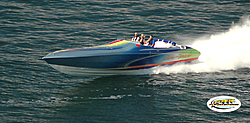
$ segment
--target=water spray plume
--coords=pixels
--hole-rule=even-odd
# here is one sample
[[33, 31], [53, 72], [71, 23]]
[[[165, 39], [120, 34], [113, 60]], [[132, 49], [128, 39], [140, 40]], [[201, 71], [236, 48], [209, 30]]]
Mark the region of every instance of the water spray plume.
[[239, 68], [246, 67], [250, 67], [250, 21], [249, 17], [245, 17], [241, 19], [240, 23], [237, 24], [232, 26], [229, 30], [229, 31], [223, 33], [212, 35], [208, 38], [199, 39], [195, 41], [191, 46], [201, 52], [201, 56], [199, 58], [200, 63], [194, 64], [188, 64], [174, 65], [169, 67], [163, 66], [152, 69], [154, 74], [161, 73], [172, 73], [195, 72], [214, 72], [222, 70], [238, 69]]

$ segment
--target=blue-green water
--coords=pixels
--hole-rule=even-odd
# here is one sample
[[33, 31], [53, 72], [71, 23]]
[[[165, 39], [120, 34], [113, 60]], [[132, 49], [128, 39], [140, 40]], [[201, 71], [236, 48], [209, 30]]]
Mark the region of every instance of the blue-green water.
[[[53, 1], [47, 0], [38, 1], [32, 0], [0, 0], [0, 49], [1, 56], [0, 65], [1, 69], [0, 76], [0, 122], [155, 122], [250, 122], [250, 52], [249, 48], [250, 44], [250, 1], [246, 0], [201, 0], [197, 1], [189, 0], [161, 0], [123, 1], [115, 0], [111, 1], [81, 0], [70, 1], [64, 0]], [[157, 38], [172, 40], [180, 44], [190, 45], [201, 51], [200, 63], [191, 65], [162, 66], [151, 69], [149, 75], [117, 76], [90, 78], [66, 75], [55, 70], [39, 59], [51, 52], [62, 49], [99, 45], [109, 42], [118, 38], [131, 38], [135, 31], [147, 35], [153, 34]], [[206, 103], [211, 98], [222, 95], [235, 97], [241, 101], [242, 105], [238, 110], [228, 113], [215, 112], [207, 108]]]

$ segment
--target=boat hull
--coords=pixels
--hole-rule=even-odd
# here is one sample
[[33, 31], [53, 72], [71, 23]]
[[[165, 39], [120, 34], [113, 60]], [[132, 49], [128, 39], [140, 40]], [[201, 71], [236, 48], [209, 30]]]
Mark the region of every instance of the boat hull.
[[[85, 49], [73, 49], [58, 51], [49, 54], [43, 58], [47, 63], [57, 70], [67, 74], [85, 76], [92, 76], [115, 75], [132, 75], [136, 73], [144, 73], [143, 70], [149, 68], [161, 65], [170, 65], [178, 63], [190, 62], [198, 59], [200, 52], [190, 47], [186, 47], [185, 49], [180, 49], [179, 47], [165, 48], [158, 49], [145, 46], [139, 45], [133, 42], [120, 40], [115, 43], [111, 43], [112, 46], [98, 47], [91, 48]], [[121, 43], [118, 45], [113, 45], [117, 43]]]
[[53, 64], [49, 64], [50, 66], [59, 71], [66, 74], [77, 76], [91, 77], [102, 76], [120, 75], [139, 75], [148, 74], [148, 70], [147, 72], [146, 69], [130, 70], [118, 70], [108, 69], [92, 68], [77, 67], [67, 66], [57, 65]]

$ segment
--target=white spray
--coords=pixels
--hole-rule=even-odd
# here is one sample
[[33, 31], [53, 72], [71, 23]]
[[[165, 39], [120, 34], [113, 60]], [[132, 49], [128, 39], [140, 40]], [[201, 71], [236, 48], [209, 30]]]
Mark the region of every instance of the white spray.
[[213, 72], [217, 71], [224, 70], [236, 69], [244, 67], [250, 67], [250, 21], [249, 17], [243, 17], [241, 21], [241, 23], [234, 25], [226, 32], [210, 36], [208, 39], [201, 39], [194, 41], [194, 42], [191, 46], [201, 52], [201, 56], [198, 58], [201, 63], [195, 64], [183, 64], [171, 66], [165, 67], [167, 66], [162, 66], [154, 68], [153, 71], [154, 74], [163, 73], [169, 73], [202, 72]]

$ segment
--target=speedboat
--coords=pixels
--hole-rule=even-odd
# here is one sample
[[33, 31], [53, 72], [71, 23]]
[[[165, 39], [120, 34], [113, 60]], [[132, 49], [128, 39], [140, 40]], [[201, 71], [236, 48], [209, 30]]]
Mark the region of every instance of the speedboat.
[[139, 43], [123, 39], [118, 39], [114, 41], [103, 45], [91, 47], [77, 48], [61, 50], [50, 53], [41, 59], [44, 60], [52, 67], [60, 72], [72, 75], [87, 76], [97, 76], [120, 75], [133, 75], [143, 73], [146, 69], [161, 65], [172, 65], [178, 63], [188, 63], [192, 61], [197, 60], [200, 55], [200, 52], [188, 46], [179, 45], [172, 41], [161, 39], [154, 39], [154, 46], [145, 46]]

